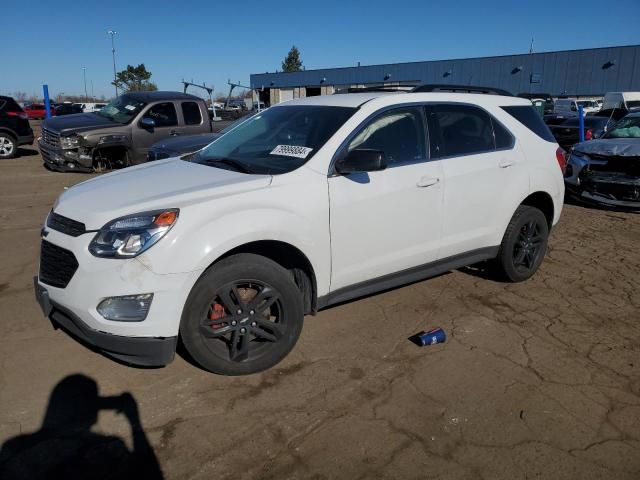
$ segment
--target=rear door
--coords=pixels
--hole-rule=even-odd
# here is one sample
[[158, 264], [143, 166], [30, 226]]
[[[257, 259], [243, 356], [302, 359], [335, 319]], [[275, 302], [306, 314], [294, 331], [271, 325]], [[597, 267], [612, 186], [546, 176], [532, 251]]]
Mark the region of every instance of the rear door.
[[437, 260], [440, 241], [442, 214], [442, 172], [440, 162], [429, 159], [423, 106], [408, 106], [393, 109], [380, 114], [365, 122], [339, 154], [339, 158], [354, 149], [371, 149], [384, 151], [389, 167], [381, 171], [343, 175], [337, 174], [329, 177], [330, 219], [332, 267], [331, 291], [425, 264]]
[[458, 103], [446, 103], [430, 105], [428, 111], [432, 156], [441, 160], [445, 186], [443, 208], [442, 243], [440, 259], [482, 248], [496, 246], [496, 238], [506, 212], [512, 212], [520, 200], [515, 198], [528, 188], [529, 181], [522, 154], [517, 151], [513, 135], [498, 121], [486, 111], [474, 105]]
[[188, 135], [209, 132], [209, 120], [207, 112], [202, 111], [201, 103], [195, 101], [188, 100], [176, 102], [178, 109], [180, 121], [180, 125], [175, 130], [177, 135]]

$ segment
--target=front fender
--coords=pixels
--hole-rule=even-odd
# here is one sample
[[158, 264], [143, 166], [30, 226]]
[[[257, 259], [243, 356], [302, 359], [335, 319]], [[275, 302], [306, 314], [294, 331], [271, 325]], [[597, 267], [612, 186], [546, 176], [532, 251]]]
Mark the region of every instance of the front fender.
[[310, 262], [316, 275], [318, 296], [329, 292], [330, 266], [330, 246], [329, 217], [326, 178], [313, 175], [303, 182], [272, 187], [190, 206], [181, 210], [177, 225], [167, 236], [138, 258], [150, 269], [158, 274], [183, 273], [204, 270], [226, 253], [247, 243], [269, 240], [287, 243], [301, 251]]

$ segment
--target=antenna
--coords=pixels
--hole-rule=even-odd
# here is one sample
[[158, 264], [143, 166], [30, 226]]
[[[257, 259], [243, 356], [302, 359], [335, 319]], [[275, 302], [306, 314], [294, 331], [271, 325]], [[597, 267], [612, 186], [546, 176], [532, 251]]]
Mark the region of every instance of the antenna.
[[532, 54], [533, 52], [534, 41], [534, 37], [532, 36], [530, 44], [529, 54]]

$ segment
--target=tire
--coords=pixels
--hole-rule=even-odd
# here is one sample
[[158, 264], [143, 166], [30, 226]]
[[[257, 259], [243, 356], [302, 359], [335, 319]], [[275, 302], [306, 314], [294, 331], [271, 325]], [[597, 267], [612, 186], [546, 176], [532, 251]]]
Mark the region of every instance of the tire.
[[17, 154], [18, 145], [17, 144], [17, 140], [11, 135], [7, 133], [0, 132], [0, 159], [7, 159], [14, 158]]
[[181, 319], [180, 334], [184, 346], [195, 362], [208, 371], [224, 375], [245, 375], [263, 371], [279, 363], [293, 348], [299, 337], [304, 319], [302, 294], [289, 271], [267, 258], [252, 254], [236, 254], [220, 261], [207, 270], [196, 283], [187, 300]]
[[521, 282], [527, 280], [536, 272], [543, 260], [546, 252], [549, 232], [547, 220], [543, 213], [535, 207], [520, 205], [516, 210], [506, 230], [495, 262], [497, 273], [501, 278], [511, 282]]

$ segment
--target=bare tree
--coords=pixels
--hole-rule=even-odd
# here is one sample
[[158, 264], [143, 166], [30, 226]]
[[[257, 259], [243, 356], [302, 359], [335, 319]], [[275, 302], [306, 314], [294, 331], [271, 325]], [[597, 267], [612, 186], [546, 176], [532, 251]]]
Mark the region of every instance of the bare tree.
[[17, 102], [21, 103], [27, 100], [27, 96], [26, 92], [22, 91], [15, 91], [12, 96]]

